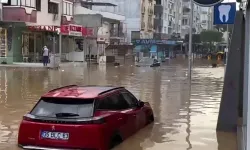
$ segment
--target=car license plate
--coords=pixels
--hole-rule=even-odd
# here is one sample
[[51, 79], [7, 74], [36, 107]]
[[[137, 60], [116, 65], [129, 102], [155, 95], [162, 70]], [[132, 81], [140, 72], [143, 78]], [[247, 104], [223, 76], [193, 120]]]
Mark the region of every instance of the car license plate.
[[60, 140], [68, 140], [69, 138], [69, 133], [57, 132], [42, 131], [41, 133], [41, 137], [45, 139], [49, 139]]

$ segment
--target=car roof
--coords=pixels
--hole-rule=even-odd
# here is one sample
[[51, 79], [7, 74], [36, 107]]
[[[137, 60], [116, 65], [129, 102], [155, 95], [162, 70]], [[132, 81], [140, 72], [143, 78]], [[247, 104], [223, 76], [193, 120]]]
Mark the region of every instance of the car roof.
[[66, 86], [55, 89], [48, 92], [41, 97], [53, 98], [51, 97], [64, 98], [72, 98], [87, 99], [96, 98], [101, 95], [106, 93], [109, 92], [115, 91], [115, 90], [124, 88], [124, 87], [106, 86], [84, 86], [72, 85], [68, 85], [70, 86]]

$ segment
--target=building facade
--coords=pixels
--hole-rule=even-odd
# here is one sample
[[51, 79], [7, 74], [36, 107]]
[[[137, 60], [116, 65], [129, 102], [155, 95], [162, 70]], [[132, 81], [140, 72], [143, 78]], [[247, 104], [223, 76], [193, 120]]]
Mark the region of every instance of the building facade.
[[94, 6], [92, 10], [96, 10], [105, 12], [109, 12], [122, 15], [126, 17], [125, 18], [124, 22], [126, 25], [126, 33], [127, 41], [130, 42], [132, 38], [142, 38], [146, 39], [153, 38], [154, 28], [153, 30], [154, 16], [154, 7], [155, 1], [153, 0], [119, 0], [121, 1], [113, 0], [94, 0], [94, 2], [105, 2], [110, 3], [115, 5], [113, 7], [101, 6]]
[[161, 39], [165, 39], [170, 38], [172, 34], [179, 34], [181, 31], [182, 24], [181, 20], [182, 16], [182, 9], [180, 9], [182, 6], [182, 0], [156, 0], [155, 11], [155, 18], [154, 27], [155, 31], [154, 38]]
[[111, 44], [116, 44], [126, 42], [126, 38], [124, 33], [125, 29], [124, 20], [125, 22], [125, 17], [116, 13], [108, 12], [108, 11], [93, 9], [96, 7], [103, 7], [103, 4], [104, 5], [109, 8], [114, 6], [114, 4], [105, 2], [87, 1], [76, 1], [74, 14], [78, 16], [79, 16], [79, 20], [80, 24], [83, 24], [83, 26], [94, 28], [94, 34], [95, 38], [89, 39], [87, 41], [91, 47], [87, 48], [88, 50], [86, 53], [87, 57], [88, 55], [89, 60], [93, 58], [99, 60], [100, 55], [101, 56], [114, 55], [107, 52], [106, 51], [106, 47]]
[[[87, 29], [84, 27], [75, 23], [73, 18], [75, 6], [74, 5], [75, 0], [7, 0], [6, 2], [2, 2], [0, 6], [0, 26], [1, 24], [0, 33], [0, 63], [27, 62], [42, 62], [42, 50], [44, 46], [47, 46], [52, 53], [57, 53], [66, 60], [70, 52], [81, 48], [77, 42], [79, 38], [82, 40], [84, 36], [93, 34], [92, 29]], [[83, 55], [80, 61], [83, 61]], [[83, 54], [83, 50], [81, 50]]]
[[201, 10], [202, 10], [201, 17], [201, 24], [202, 30], [209, 30], [213, 29], [213, 8], [211, 7], [202, 7]]
[[[193, 34], [198, 34], [202, 31], [204, 30], [208, 30], [213, 28], [213, 8], [203, 7], [194, 4], [193, 14]], [[191, 9], [191, 5], [190, 0], [183, 0], [183, 6], [182, 8], [183, 12], [182, 19], [182, 23], [181, 36], [184, 38], [186, 34], [189, 34], [190, 18]]]

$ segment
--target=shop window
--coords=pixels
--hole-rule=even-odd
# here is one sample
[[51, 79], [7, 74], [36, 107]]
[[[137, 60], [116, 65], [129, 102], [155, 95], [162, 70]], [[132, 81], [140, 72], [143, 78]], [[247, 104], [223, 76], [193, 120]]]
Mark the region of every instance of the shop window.
[[66, 15], [72, 16], [73, 14], [73, 3], [67, 2], [64, 1], [63, 4], [63, 14]]
[[59, 10], [58, 5], [57, 3], [50, 2], [49, 0], [48, 5], [48, 13], [57, 14], [58, 14], [58, 8]]
[[0, 57], [6, 57], [7, 55], [7, 29], [0, 29]]
[[36, 9], [37, 11], [41, 11], [41, 0], [36, 0]]

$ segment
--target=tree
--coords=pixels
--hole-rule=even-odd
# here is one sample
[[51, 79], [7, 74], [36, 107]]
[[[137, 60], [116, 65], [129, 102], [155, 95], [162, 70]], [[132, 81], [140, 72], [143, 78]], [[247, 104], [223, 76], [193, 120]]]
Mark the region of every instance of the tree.
[[221, 32], [220, 32], [213, 30], [204, 30], [206, 31], [202, 31], [200, 35], [201, 39], [201, 41], [207, 43], [222, 42], [223, 33]]
[[[201, 41], [200, 34], [193, 34], [192, 37], [192, 43], [201, 43]], [[185, 42], [187, 42], [188, 44], [189, 40], [189, 34], [186, 34], [185, 37]]]
[[219, 32], [215, 30], [204, 30], [206, 31], [202, 31], [200, 35], [201, 39], [201, 41], [202, 41], [204, 45], [208, 45], [204, 47], [207, 47], [208, 48], [210, 52], [214, 50], [215, 50], [214, 43], [217, 42], [222, 42], [223, 33], [221, 32]]

